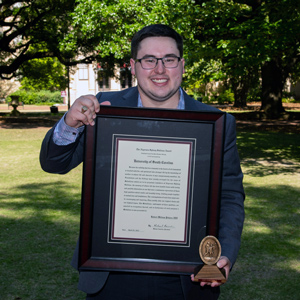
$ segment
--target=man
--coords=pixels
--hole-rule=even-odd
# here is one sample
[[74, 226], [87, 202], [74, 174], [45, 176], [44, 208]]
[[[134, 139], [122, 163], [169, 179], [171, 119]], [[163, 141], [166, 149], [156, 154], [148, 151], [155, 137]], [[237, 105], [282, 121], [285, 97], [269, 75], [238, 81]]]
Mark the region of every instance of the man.
[[[177, 32], [165, 25], [151, 25], [142, 29], [133, 37], [131, 46], [132, 57], [130, 61], [132, 75], [137, 76], [138, 86], [118, 92], [99, 93], [95, 96], [89, 95], [78, 98], [66, 114], [47, 134], [43, 142], [40, 156], [41, 166], [47, 172], [65, 174], [82, 162], [83, 158], [83, 134], [84, 125], [94, 125], [94, 119], [101, 105], [108, 105], [134, 107], [145, 107], [165, 109], [179, 109], [205, 111], [218, 111], [218, 110], [196, 101], [187, 95], [180, 87], [184, 71], [183, 46], [182, 38]], [[164, 275], [154, 274], [139, 274], [116, 272], [100, 272], [81, 272], [79, 278], [79, 288], [88, 294], [86, 299], [173, 299], [217, 299], [219, 294], [219, 282], [211, 283], [207, 282], [195, 283], [187, 276]], [[242, 177], [236, 145], [235, 124], [233, 116], [226, 115], [226, 134], [225, 138], [221, 204], [219, 232], [219, 238], [222, 248], [222, 255], [217, 265], [225, 269], [227, 278], [236, 259], [239, 248], [244, 216], [244, 211], [243, 207], [244, 195], [242, 184]], [[72, 265], [77, 268], [78, 247], [74, 254]]]

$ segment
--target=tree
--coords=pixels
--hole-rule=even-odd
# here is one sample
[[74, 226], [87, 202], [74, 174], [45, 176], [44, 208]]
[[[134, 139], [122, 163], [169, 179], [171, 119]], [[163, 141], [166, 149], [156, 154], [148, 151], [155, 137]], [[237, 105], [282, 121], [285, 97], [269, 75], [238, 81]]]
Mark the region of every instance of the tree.
[[72, 31], [65, 38], [61, 45], [66, 50], [74, 51], [79, 48], [82, 52], [90, 53], [96, 51], [97, 53], [97, 60], [111, 68], [117, 63], [123, 65], [124, 61], [129, 63], [130, 53], [130, 41], [135, 32], [136, 32], [144, 26], [156, 23], [168, 24], [177, 29], [179, 33], [185, 33], [185, 39], [192, 42], [194, 27], [192, 23], [195, 19], [191, 13], [186, 16], [182, 14], [182, 10], [192, 12], [195, 4], [188, 0], [183, 0], [179, 1], [173, 0], [113, 0], [100, 1], [94, 0], [88, 1], [82, 0], [78, 0], [72, 16]]
[[1, 1], [1, 21], [4, 28], [0, 48], [1, 74], [15, 74], [22, 63], [34, 58], [49, 57], [57, 57], [64, 65], [72, 65], [78, 63], [78, 57], [83, 62], [89, 62], [97, 59], [101, 65], [105, 67], [108, 73], [112, 71], [116, 63], [122, 65], [130, 56], [130, 40], [133, 34], [144, 26], [155, 23], [160, 23], [170, 25], [184, 36], [187, 67], [186, 84], [205, 83], [211, 80], [223, 80], [230, 85], [235, 95], [235, 105], [244, 107], [249, 92], [258, 86], [261, 77], [262, 83], [262, 108], [271, 117], [278, 117], [282, 111], [282, 94], [283, 86], [287, 78], [299, 79], [300, 36], [299, 11], [300, 2], [292, 0], [194, 0], [106, 0], [102, 1], [94, 0], [60, 1], [34, 0], [22, 1], [22, 5], [17, 5], [17, 1]]
[[278, 117], [283, 110], [282, 103], [282, 91], [287, 78], [293, 76], [297, 73], [300, 56], [300, 1], [286, 0], [275, 1], [269, 0], [240, 0], [234, 1], [212, 0], [210, 1], [195, 1], [202, 8], [199, 12], [199, 28], [196, 38], [201, 42], [201, 54], [208, 59], [214, 57], [222, 61], [222, 70], [229, 78], [235, 93], [237, 105], [244, 105], [247, 92], [257, 84], [260, 75], [262, 82], [262, 108], [268, 116], [274, 118]]
[[266, 1], [265, 5], [260, 5], [259, 10], [265, 17], [263, 24], [264, 32], [263, 38], [264, 46], [264, 53], [265, 59], [261, 66], [262, 82], [262, 108], [269, 117], [277, 118], [284, 110], [282, 104], [282, 97], [283, 89], [287, 79], [295, 76], [299, 68], [300, 56], [300, 1], [284, 0], [282, 1]]
[[64, 90], [67, 86], [67, 80], [66, 71], [63, 65], [59, 62], [57, 58], [53, 58], [49, 57], [49, 58], [38, 59], [34, 59], [26, 62], [22, 64], [20, 68], [21, 84], [21, 89], [32, 90], [48, 90], [53, 92], [58, 91]]
[[[78, 63], [78, 58], [81, 54], [78, 50], [69, 51], [60, 47], [60, 44], [68, 33], [70, 29], [70, 23], [71, 19], [70, 14], [74, 9], [75, 5], [75, 0], [31, 0], [24, 1], [10, 0], [0, 1], [0, 24], [2, 28], [0, 35], [0, 75], [2, 79], [8, 79], [16, 76], [19, 69], [22, 64], [33, 59], [49, 57], [57, 57], [62, 64], [69, 65], [74, 65]], [[93, 60], [95, 56], [90, 56], [84, 55], [81, 61], [88, 62]]]

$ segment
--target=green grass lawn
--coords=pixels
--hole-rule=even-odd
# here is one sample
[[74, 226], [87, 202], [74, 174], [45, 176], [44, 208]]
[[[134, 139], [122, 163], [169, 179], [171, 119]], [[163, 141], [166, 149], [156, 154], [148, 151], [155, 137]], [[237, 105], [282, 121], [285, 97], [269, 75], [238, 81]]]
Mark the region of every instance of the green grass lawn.
[[[81, 180], [81, 166], [66, 175], [47, 174], [41, 170], [38, 159], [41, 142], [47, 130], [46, 128], [35, 128], [33, 129], [0, 129], [1, 168], [0, 177], [0, 299], [7, 300], [60, 300], [69, 299], [75, 300], [84, 299], [84, 294], [77, 290], [77, 272], [70, 267], [70, 262], [79, 231]], [[244, 184], [247, 197], [245, 202], [246, 218], [240, 254], [229, 280], [222, 288], [221, 300], [262, 299], [299, 299], [300, 265], [299, 259], [300, 247], [299, 233], [300, 157], [300, 138], [295, 134], [244, 131], [238, 133], [238, 142], [243, 170], [245, 174]]]
[[79, 226], [81, 183], [81, 166], [65, 176], [49, 174], [42, 171], [39, 164], [39, 151], [42, 140], [47, 129], [0, 129], [1, 166], [0, 179], [0, 226], [1, 230], [0, 247], [0, 299], [6, 300], [25, 299], [39, 300], [70, 299], [84, 299], [84, 294], [77, 290], [77, 272], [70, 267], [70, 262], [75, 244], [78, 236]]
[[244, 184], [246, 195], [245, 206], [246, 216], [242, 238], [242, 244], [238, 260], [227, 283], [222, 288], [221, 300], [230, 299], [250, 299], [255, 300], [268, 299], [273, 300], [278, 299], [293, 300], [300, 299], [300, 295], [298, 286], [300, 281], [300, 241], [299, 237], [300, 213], [299, 205], [300, 195], [300, 140], [298, 135], [292, 134], [265, 132], [239, 132], [238, 137], [238, 143], [244, 175]]

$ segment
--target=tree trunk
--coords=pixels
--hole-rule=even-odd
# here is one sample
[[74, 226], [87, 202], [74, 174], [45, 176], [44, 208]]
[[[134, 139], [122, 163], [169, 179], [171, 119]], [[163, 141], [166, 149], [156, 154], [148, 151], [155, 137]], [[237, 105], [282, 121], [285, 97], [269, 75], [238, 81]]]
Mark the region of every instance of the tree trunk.
[[248, 83], [241, 79], [240, 80], [232, 79], [230, 80], [234, 95], [234, 107], [246, 107], [247, 105]]
[[280, 64], [277, 60], [273, 60], [264, 63], [262, 67], [262, 101], [261, 110], [265, 110], [264, 111], [267, 117], [271, 119], [275, 119], [279, 118], [284, 109], [282, 105], [282, 96], [285, 80], [284, 75], [284, 71]]

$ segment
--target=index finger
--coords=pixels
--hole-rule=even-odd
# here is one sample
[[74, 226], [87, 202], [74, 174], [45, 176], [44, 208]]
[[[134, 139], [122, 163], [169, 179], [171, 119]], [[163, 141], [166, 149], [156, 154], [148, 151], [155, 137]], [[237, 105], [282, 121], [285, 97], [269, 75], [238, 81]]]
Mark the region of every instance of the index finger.
[[92, 95], [86, 95], [85, 97], [93, 101], [94, 106], [95, 110], [95, 112], [99, 112], [100, 110], [100, 105], [98, 99], [97, 100], [96, 96]]

